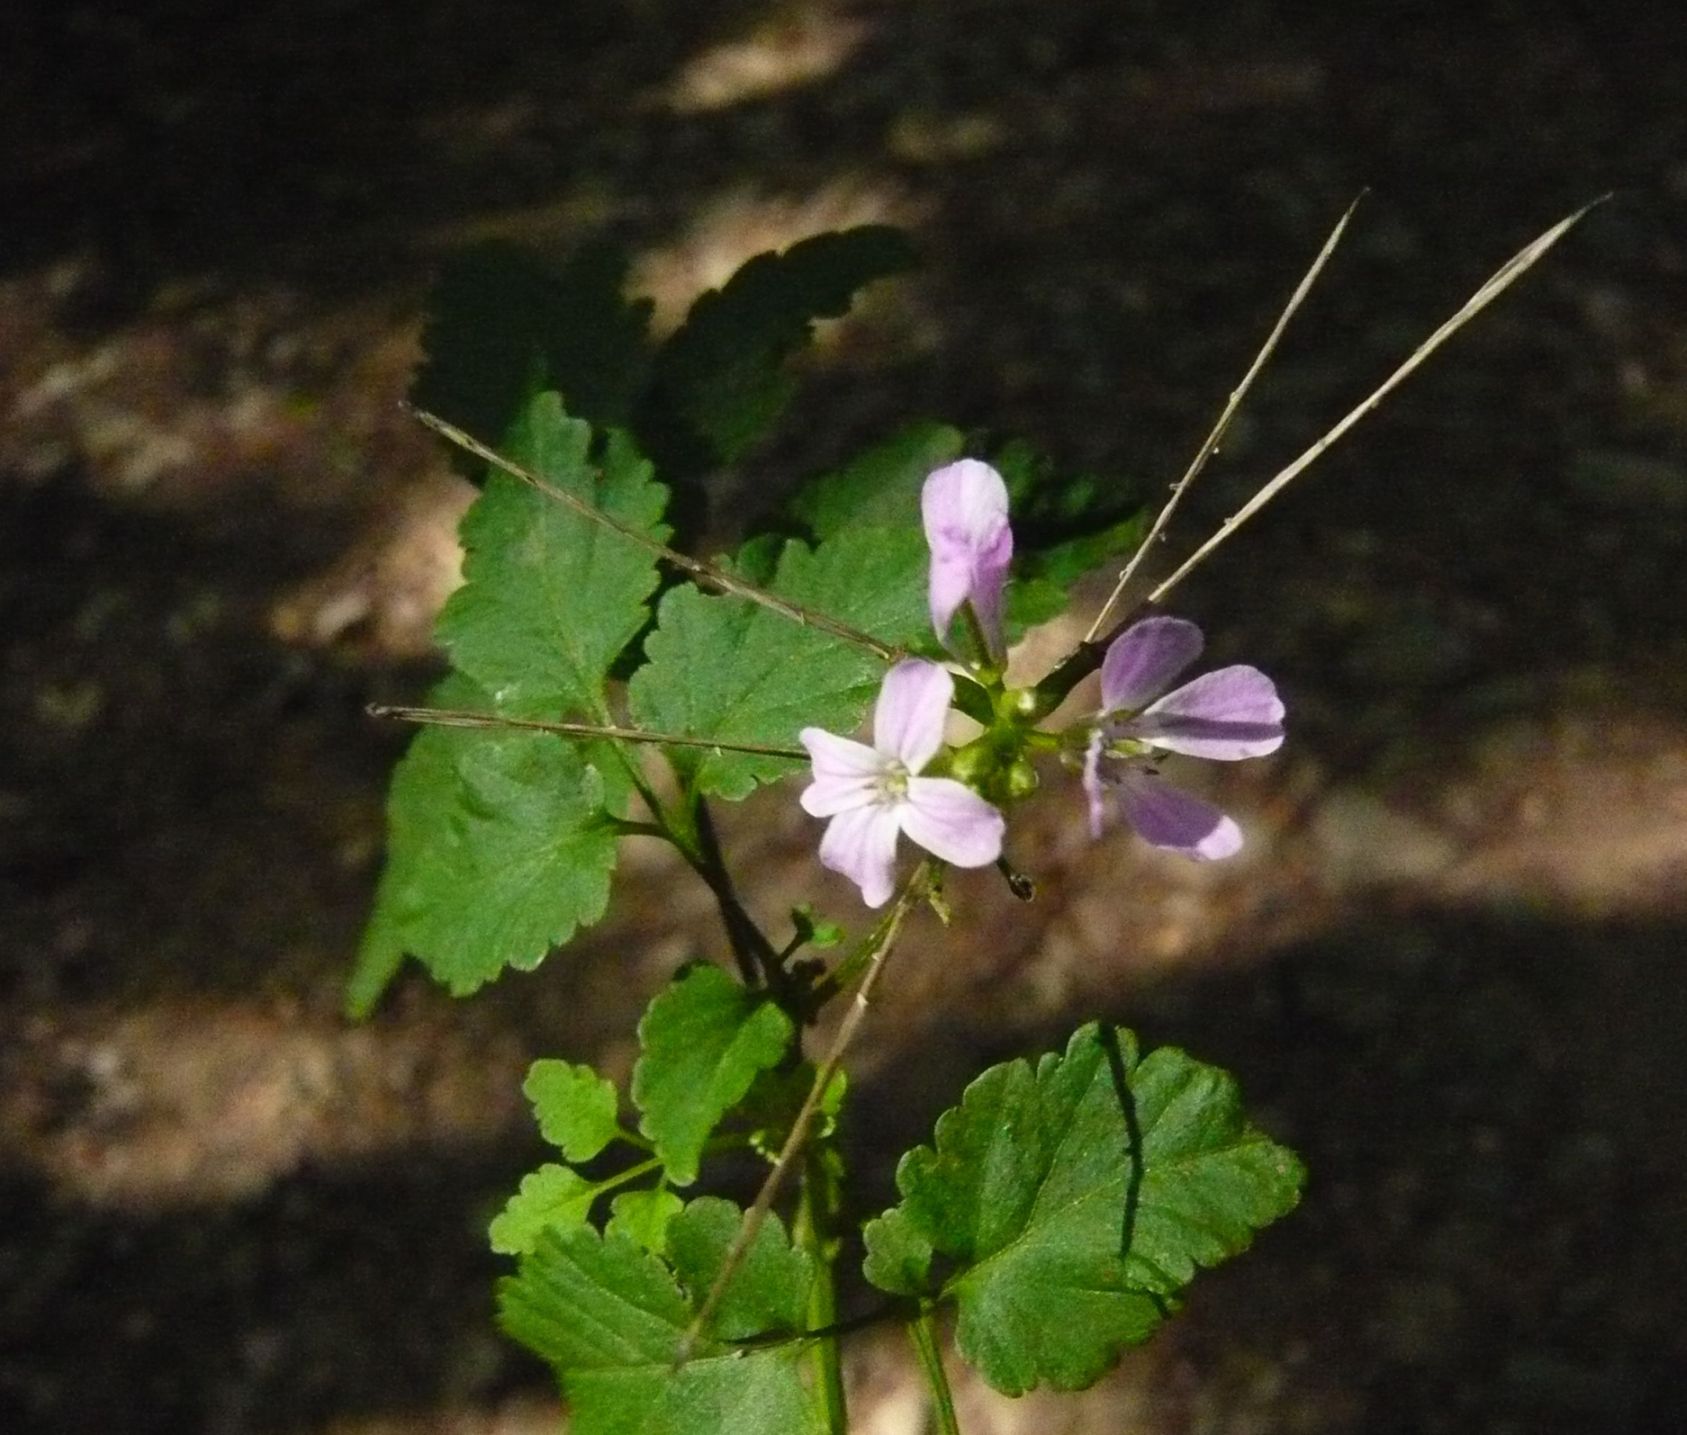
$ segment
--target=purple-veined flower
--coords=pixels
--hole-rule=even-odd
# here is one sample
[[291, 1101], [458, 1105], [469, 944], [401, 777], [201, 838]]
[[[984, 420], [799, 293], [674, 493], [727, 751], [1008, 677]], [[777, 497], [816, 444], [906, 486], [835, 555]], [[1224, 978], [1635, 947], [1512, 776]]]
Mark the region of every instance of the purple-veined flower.
[[948, 645], [951, 625], [963, 603], [969, 603], [982, 631], [989, 659], [999, 664], [1006, 658], [1001, 614], [1003, 593], [1013, 552], [1013, 540], [1008, 518], [1008, 493], [1001, 473], [983, 461], [964, 459], [933, 471], [924, 482], [921, 501], [923, 525], [932, 556], [929, 584], [930, 616], [939, 639]]
[[[1101, 834], [1104, 784], [1115, 786], [1125, 820], [1148, 842], [1198, 859], [1220, 859], [1237, 853], [1243, 841], [1239, 826], [1217, 807], [1161, 781], [1152, 759], [1156, 750], [1227, 761], [1266, 755], [1282, 744], [1284, 707], [1270, 678], [1252, 666], [1236, 665], [1209, 672], [1171, 691], [1165, 690], [1199, 656], [1204, 644], [1200, 629], [1190, 621], [1158, 616], [1135, 623], [1109, 646], [1102, 663], [1102, 706], [1086, 752], [1083, 777], [1093, 834]], [[1112, 759], [1111, 770], [1103, 772], [1102, 759]]]
[[822, 864], [856, 882], [868, 907], [881, 907], [893, 892], [896, 845], [901, 832], [945, 862], [968, 868], [989, 865], [1000, 856], [1005, 823], [1000, 812], [976, 792], [955, 779], [918, 776], [942, 748], [947, 715], [953, 695], [953, 678], [944, 668], [924, 660], [905, 660], [887, 672], [875, 708], [873, 746], [808, 726], [799, 737], [812, 758], [813, 780], [800, 797], [803, 808], [811, 815], [830, 819], [818, 850]]

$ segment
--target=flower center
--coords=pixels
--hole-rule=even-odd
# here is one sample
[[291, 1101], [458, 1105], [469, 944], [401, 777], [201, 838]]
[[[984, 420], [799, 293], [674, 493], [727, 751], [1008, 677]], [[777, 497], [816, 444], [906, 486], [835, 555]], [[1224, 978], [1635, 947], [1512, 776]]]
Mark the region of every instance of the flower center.
[[893, 805], [906, 799], [911, 775], [906, 765], [899, 760], [891, 759], [886, 764], [877, 779], [876, 785], [881, 800], [887, 805]]

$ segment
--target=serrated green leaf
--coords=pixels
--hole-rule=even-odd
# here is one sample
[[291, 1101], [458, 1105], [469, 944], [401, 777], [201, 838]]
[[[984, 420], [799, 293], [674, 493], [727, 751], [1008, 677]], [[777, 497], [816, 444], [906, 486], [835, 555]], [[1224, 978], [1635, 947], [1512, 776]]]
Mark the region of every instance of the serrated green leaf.
[[957, 1343], [963, 1354], [996, 1390], [1017, 1395], [1044, 1381], [1059, 1389], [1083, 1389], [1109, 1366], [1123, 1347], [1146, 1339], [1198, 1266], [1209, 1266], [1248, 1247], [1255, 1231], [1294, 1207], [1304, 1175], [1295, 1156], [1246, 1123], [1233, 1079], [1168, 1047], [1139, 1062], [1130, 1033], [1110, 1035], [1092, 1024], [1075, 1034], [1063, 1055], [1045, 1055], [1035, 1070], [1023, 1059], [991, 1068], [969, 1086], [960, 1105], [938, 1119], [935, 1148], [917, 1147], [900, 1162], [896, 1181], [904, 1200], [873, 1230], [868, 1275], [902, 1291], [919, 1272], [918, 1241], [960, 1267], [942, 1288], [958, 1305]]
[[[652, 553], [509, 475], [496, 472], [461, 523], [465, 579], [441, 614], [436, 634], [457, 667], [492, 694], [500, 711], [523, 716], [561, 716], [575, 711], [603, 717], [605, 680], [616, 658], [647, 621], [647, 600], [658, 584], [657, 561]], [[659, 540], [667, 535], [660, 519], [667, 495], [625, 435], [612, 432], [597, 462], [592, 461], [590, 426], [565, 414], [557, 394], [540, 394], [529, 403], [504, 443], [507, 456], [559, 488], [587, 499], [610, 516]]]
[[[771, 1219], [764, 1221], [713, 1312], [711, 1334], [722, 1340], [744, 1340], [771, 1330], [799, 1331], [804, 1328], [807, 1301], [814, 1277], [813, 1262], [806, 1252], [791, 1246], [781, 1222]], [[718, 1278], [744, 1215], [736, 1204], [720, 1198], [704, 1197], [689, 1203], [668, 1229], [668, 1250], [672, 1266], [687, 1290], [698, 1300], [705, 1298]]]
[[[795, 747], [801, 727], [815, 725], [841, 734], [855, 731], [876, 695], [886, 669], [880, 660], [834, 637], [729, 595], [711, 596], [686, 586], [669, 592], [659, 605], [657, 629], [644, 642], [648, 660], [629, 683], [629, 706], [637, 722], [653, 730], [744, 743]], [[897, 645], [929, 637], [926, 597], [927, 550], [918, 528], [863, 528], [848, 530], [812, 549], [798, 540], [785, 545], [771, 588], [778, 594]], [[735, 801], [802, 766], [794, 760], [741, 753], [688, 750], [674, 753], [676, 764], [696, 791]]]
[[837, 471], [806, 483], [790, 504], [789, 511], [816, 539], [824, 539], [853, 527], [921, 526], [920, 489], [931, 472], [959, 458], [965, 441], [960, 431], [945, 424], [921, 421], [863, 451]]
[[585, 1162], [598, 1154], [618, 1135], [618, 1093], [613, 1083], [589, 1067], [555, 1059], [539, 1059], [531, 1065], [522, 1089], [533, 1108], [543, 1139], [558, 1147], [571, 1162]]
[[[372, 1001], [379, 975], [408, 953], [457, 995], [467, 995], [510, 965], [526, 971], [605, 911], [617, 837], [604, 812], [624, 801], [624, 791], [589, 766], [576, 748], [561, 739], [530, 732], [431, 727], [419, 733], [394, 773], [388, 804], [388, 856], [354, 980], [354, 994]], [[491, 698], [463, 678], [453, 677], [433, 695], [438, 705], [490, 709]]]
[[615, 1196], [611, 1202], [611, 1217], [606, 1229], [624, 1235], [648, 1251], [661, 1254], [666, 1250], [668, 1226], [685, 1206], [680, 1197], [664, 1187], [623, 1192]]
[[488, 1234], [493, 1251], [514, 1256], [535, 1250], [544, 1231], [585, 1225], [596, 1194], [596, 1187], [568, 1167], [548, 1163], [523, 1178], [519, 1189], [489, 1226]]
[[931, 1290], [932, 1244], [914, 1228], [906, 1212], [898, 1206], [867, 1222], [863, 1230], [866, 1253], [863, 1269], [870, 1283], [892, 1294], [916, 1296]]
[[700, 295], [681, 326], [660, 350], [640, 432], [649, 436], [667, 471], [694, 472], [735, 461], [773, 425], [793, 394], [796, 382], [784, 371], [785, 359], [809, 342], [815, 319], [845, 314], [856, 292], [869, 282], [911, 268], [916, 257], [902, 233], [882, 226], [867, 226], [807, 238], [782, 252], [757, 255], [740, 268], [722, 288]]
[[[544, 1235], [535, 1253], [522, 1259], [518, 1274], [499, 1283], [500, 1320], [507, 1332], [554, 1365], [571, 1408], [574, 1435], [817, 1435], [823, 1426], [799, 1370], [802, 1347], [796, 1341], [738, 1350], [722, 1343], [721, 1325], [714, 1320], [682, 1367], [673, 1368], [685, 1331], [719, 1267], [714, 1232], [742, 1217], [734, 1206], [720, 1213], [704, 1209], [685, 1243], [695, 1248], [684, 1286], [658, 1257], [615, 1229], [600, 1236], [588, 1227]], [[741, 1268], [723, 1299], [748, 1337], [798, 1330], [807, 1291], [803, 1266], [792, 1261], [777, 1218], [768, 1221], [744, 1265], [756, 1267], [753, 1280]], [[792, 1308], [799, 1312], [799, 1325], [783, 1323]], [[740, 1298], [737, 1290], [747, 1282], [755, 1298]], [[674, 1219], [678, 1228], [693, 1207]]]
[[[411, 387], [411, 401], [488, 442], [504, 434], [533, 393], [544, 387], [561, 391], [570, 411], [596, 426], [625, 425], [652, 358], [646, 336], [651, 303], [626, 301], [622, 294], [627, 258], [612, 246], [596, 244], [583, 248], [559, 271], [509, 244], [493, 242], [468, 249], [448, 262], [429, 296], [422, 345], [425, 356]], [[456, 464], [478, 481], [480, 464], [468, 455], [453, 450]]]
[[695, 1180], [703, 1146], [719, 1120], [743, 1099], [758, 1074], [782, 1061], [795, 1034], [790, 1018], [765, 996], [746, 989], [718, 968], [704, 964], [690, 968], [651, 1002], [638, 1026], [642, 1053], [633, 1071], [632, 1094], [641, 1114], [640, 1129], [654, 1144], [672, 1182], [684, 1186]]

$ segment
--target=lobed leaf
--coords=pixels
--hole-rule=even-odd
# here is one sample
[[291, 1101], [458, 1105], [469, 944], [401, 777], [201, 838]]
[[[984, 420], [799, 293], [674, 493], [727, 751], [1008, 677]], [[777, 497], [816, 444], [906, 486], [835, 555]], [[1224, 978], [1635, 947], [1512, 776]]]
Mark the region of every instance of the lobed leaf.
[[546, 1231], [586, 1225], [598, 1188], [570, 1168], [552, 1162], [523, 1177], [519, 1189], [489, 1226], [488, 1235], [493, 1250], [503, 1254], [517, 1255], [534, 1251]]
[[[576, 711], [604, 718], [604, 684], [618, 655], [644, 626], [659, 577], [654, 554], [502, 471], [494, 473], [461, 524], [465, 580], [441, 613], [437, 633], [457, 668], [494, 695], [500, 711], [526, 717], [560, 717]], [[651, 469], [624, 435], [612, 432], [597, 463], [592, 460], [590, 426], [565, 414], [557, 394], [533, 397], [505, 441], [506, 455], [553, 485], [586, 499], [611, 516], [661, 541], [666, 490], [651, 479]]]
[[[628, 701], [636, 722], [652, 730], [734, 742], [795, 747], [800, 729], [811, 724], [846, 734], [858, 728], [883, 679], [882, 661], [836, 638], [729, 595], [711, 596], [684, 586], [668, 593], [659, 605], [657, 629], [644, 642], [648, 661], [630, 680]], [[924, 638], [929, 631], [925, 589], [928, 554], [918, 527], [850, 529], [812, 549], [795, 539], [784, 546], [769, 587], [783, 598], [831, 616], [896, 646]], [[799, 761], [737, 752], [675, 751], [674, 760], [694, 791], [739, 801], [757, 786], [797, 771]]]
[[601, 1236], [589, 1227], [548, 1233], [499, 1288], [500, 1321], [508, 1333], [552, 1364], [570, 1403], [574, 1435], [817, 1435], [824, 1427], [798, 1367], [802, 1346], [795, 1340], [735, 1349], [726, 1340], [800, 1333], [814, 1271], [805, 1254], [792, 1250], [777, 1217], [766, 1222], [724, 1295], [719, 1311], [683, 1366], [674, 1365], [692, 1317], [702, 1304], [743, 1213], [726, 1201], [694, 1201], [669, 1222], [669, 1241], [677, 1253], [673, 1267], [614, 1226]]
[[[419, 733], [394, 773], [388, 801], [388, 856], [348, 997], [354, 1014], [367, 1011], [406, 954], [413, 956], [456, 995], [469, 994], [509, 966], [530, 970], [577, 929], [603, 916], [616, 854], [616, 832], [605, 815], [625, 800], [620, 778], [607, 779], [563, 739], [524, 731], [431, 727]], [[489, 709], [492, 700], [467, 680], [453, 676], [435, 692], [438, 705]]]
[[930, 1281], [934, 1255], [952, 1270], [940, 1291], [958, 1304], [957, 1345], [996, 1390], [1018, 1395], [1045, 1381], [1058, 1389], [1082, 1389], [1101, 1375], [1125, 1346], [1147, 1339], [1195, 1271], [1246, 1249], [1255, 1231], [1294, 1207], [1304, 1175], [1297, 1159], [1247, 1123], [1233, 1079], [1168, 1047], [1139, 1060], [1132, 1037], [1090, 1025], [1075, 1034], [1064, 1053], [1045, 1056], [1034, 1069], [1022, 1059], [991, 1068], [969, 1086], [960, 1105], [938, 1119], [935, 1144], [905, 1154], [896, 1173], [902, 1203], [867, 1227], [869, 1280], [902, 1295]]
[[541, 1059], [532, 1063], [522, 1089], [533, 1108], [542, 1136], [574, 1163], [586, 1162], [601, 1152], [619, 1134], [618, 1113], [619, 1097], [615, 1085], [590, 1067], [555, 1059]]
[[785, 1056], [796, 1033], [789, 1017], [764, 995], [746, 989], [718, 968], [702, 963], [690, 968], [651, 1002], [638, 1026], [641, 1054], [633, 1073], [632, 1094], [641, 1112], [640, 1130], [652, 1141], [672, 1183], [685, 1186], [695, 1180], [704, 1144], [721, 1118], [744, 1098], [758, 1074], [777, 1065]]
[[667, 1231], [671, 1222], [685, 1206], [681, 1198], [664, 1187], [622, 1192], [611, 1200], [611, 1216], [607, 1229], [623, 1234], [645, 1249], [657, 1254], [663, 1253], [667, 1244]]

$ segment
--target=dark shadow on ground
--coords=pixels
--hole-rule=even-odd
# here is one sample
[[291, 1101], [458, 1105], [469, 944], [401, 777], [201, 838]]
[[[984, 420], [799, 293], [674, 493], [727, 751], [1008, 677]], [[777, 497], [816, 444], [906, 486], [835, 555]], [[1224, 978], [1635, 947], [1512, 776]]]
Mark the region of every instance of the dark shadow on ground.
[[[1676, 1410], [1687, 1273], [1677, 1235], [1687, 1194], [1687, 1146], [1677, 1114], [1687, 1066], [1678, 1035], [1687, 1014], [1681, 926], [1591, 927], [1426, 915], [1340, 932], [1247, 969], [1149, 988], [1113, 1014], [1153, 1045], [1171, 1043], [1235, 1070], [1261, 1123], [1302, 1152], [1313, 1174], [1303, 1206], [1232, 1266], [1197, 1283], [1192, 1308], [1162, 1337], [1219, 1381], [1226, 1351], [1244, 1349], [1284, 1370], [1268, 1409], [1308, 1432], [1641, 1429], [1643, 1415]], [[37, 1183], [13, 1177], [3, 1195], [0, 1390], [20, 1430], [290, 1430], [341, 1415], [491, 1403], [514, 1388], [540, 1388], [543, 1374], [493, 1333], [483, 1223], [540, 1152], [515, 1144], [399, 1151], [383, 1162], [303, 1172], [250, 1203], [129, 1216], [59, 1203]], [[1066, 1028], [1013, 1035], [970, 1028], [964, 1010], [904, 1035], [894, 1055], [860, 1091], [852, 1138], [877, 1200], [890, 1198], [889, 1170], [900, 1146], [922, 1140], [978, 1062], [1063, 1045]]]

